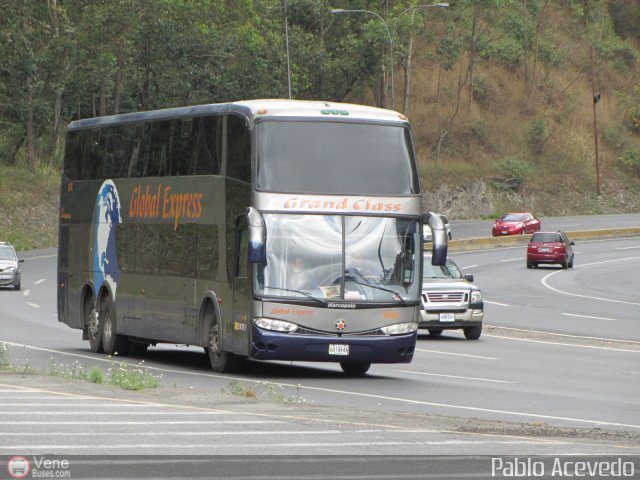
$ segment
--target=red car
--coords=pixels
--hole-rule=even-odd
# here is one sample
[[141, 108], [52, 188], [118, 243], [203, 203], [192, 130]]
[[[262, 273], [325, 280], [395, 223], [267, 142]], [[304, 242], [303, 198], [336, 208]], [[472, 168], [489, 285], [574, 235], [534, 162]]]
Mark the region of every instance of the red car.
[[523, 213], [508, 213], [496, 220], [492, 230], [492, 236], [521, 235], [537, 232], [541, 229], [541, 222], [531, 213], [525, 212]]
[[573, 241], [570, 241], [565, 232], [559, 231], [553, 232], [538, 232], [533, 235], [528, 245], [526, 262], [527, 268], [535, 268], [540, 264], [560, 264], [563, 269], [572, 268], [574, 263]]

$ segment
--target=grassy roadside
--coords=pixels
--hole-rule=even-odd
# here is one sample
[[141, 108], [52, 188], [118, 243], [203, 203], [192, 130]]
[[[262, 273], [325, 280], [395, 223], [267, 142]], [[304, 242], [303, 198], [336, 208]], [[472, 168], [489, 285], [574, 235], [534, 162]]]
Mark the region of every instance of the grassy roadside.
[[57, 245], [57, 225], [59, 186], [60, 177], [58, 169], [48, 165], [40, 164], [32, 170], [21, 167], [0, 165], [0, 241], [7, 241], [13, 244], [19, 251], [51, 247]]
[[111, 356], [107, 374], [97, 366], [90, 369], [84, 364], [77, 361], [71, 364], [63, 364], [55, 363], [53, 357], [51, 357], [48, 368], [41, 371], [34, 369], [29, 360], [17, 365], [12, 362], [9, 348], [6, 343], [0, 342], [0, 372], [11, 372], [23, 374], [41, 374], [68, 379], [83, 380], [91, 383], [102, 384], [109, 384], [127, 390], [137, 391], [156, 388], [160, 386], [161, 375], [153, 375], [149, 369], [144, 366], [142, 360], [137, 366], [118, 361]]

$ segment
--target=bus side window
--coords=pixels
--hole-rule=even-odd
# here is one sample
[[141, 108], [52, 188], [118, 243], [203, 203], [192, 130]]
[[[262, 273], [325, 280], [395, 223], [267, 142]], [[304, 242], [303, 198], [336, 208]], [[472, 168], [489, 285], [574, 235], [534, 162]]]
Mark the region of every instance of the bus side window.
[[226, 175], [241, 181], [249, 183], [251, 180], [251, 153], [250, 132], [246, 121], [242, 117], [230, 115], [227, 121], [227, 164]]
[[105, 136], [101, 128], [95, 128], [82, 133], [87, 137], [84, 143], [83, 155], [83, 159], [81, 159], [81, 170], [80, 177], [83, 179], [96, 179], [101, 178], [100, 173], [100, 167], [103, 155], [105, 143]]
[[222, 126], [221, 117], [211, 116], [199, 118], [197, 137], [195, 143], [197, 147], [193, 154], [193, 160], [189, 174], [200, 175], [219, 175], [221, 166]]
[[198, 124], [200, 119], [187, 118], [179, 121], [178, 125], [174, 132], [173, 139], [172, 159], [171, 166], [170, 175], [175, 176], [182, 176], [190, 174], [191, 166], [194, 156], [197, 151], [197, 144]]
[[81, 166], [84, 164], [83, 157], [88, 132], [84, 131], [72, 131], [68, 133], [66, 141], [65, 150], [64, 165], [63, 170], [66, 176], [71, 180], [80, 180], [82, 177]]
[[142, 173], [143, 177], [150, 177], [166, 175], [168, 174], [167, 170], [168, 158], [171, 149], [172, 125], [172, 121], [159, 121], [152, 124], [150, 135], [150, 141], [149, 152], [145, 166]]

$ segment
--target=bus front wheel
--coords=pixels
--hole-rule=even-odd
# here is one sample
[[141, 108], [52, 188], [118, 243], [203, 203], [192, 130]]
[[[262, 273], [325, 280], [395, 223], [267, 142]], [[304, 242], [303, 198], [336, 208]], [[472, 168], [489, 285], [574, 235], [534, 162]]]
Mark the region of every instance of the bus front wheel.
[[369, 369], [372, 363], [351, 363], [343, 362], [339, 364], [346, 375], [353, 376], [357, 376], [365, 374]]
[[208, 357], [212, 370], [218, 373], [229, 373], [238, 371], [242, 364], [242, 359], [233, 353], [224, 351], [221, 346], [221, 341], [219, 325], [212, 311], [212, 308], [207, 307], [205, 315], [209, 317], [210, 326], [207, 344], [205, 351]]

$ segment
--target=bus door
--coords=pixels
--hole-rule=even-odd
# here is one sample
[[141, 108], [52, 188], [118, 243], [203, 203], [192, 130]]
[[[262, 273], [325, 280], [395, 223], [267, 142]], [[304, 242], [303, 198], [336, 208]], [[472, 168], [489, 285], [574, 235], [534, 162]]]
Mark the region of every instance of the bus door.
[[249, 279], [249, 269], [248, 253], [249, 235], [246, 217], [242, 216], [237, 221], [235, 244], [235, 248], [233, 288], [233, 308], [231, 328], [233, 339], [233, 345], [231, 349], [236, 353], [248, 355], [249, 349], [249, 336], [251, 312], [251, 287]]

